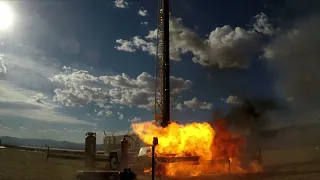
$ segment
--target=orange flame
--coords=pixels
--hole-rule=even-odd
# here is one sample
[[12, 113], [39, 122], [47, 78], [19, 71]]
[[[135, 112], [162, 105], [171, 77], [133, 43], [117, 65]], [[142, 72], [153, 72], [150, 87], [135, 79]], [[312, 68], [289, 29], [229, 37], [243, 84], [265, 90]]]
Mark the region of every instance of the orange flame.
[[[143, 141], [147, 144], [152, 144], [153, 137], [158, 137], [158, 143], [156, 150], [157, 157], [170, 156], [181, 157], [196, 156], [200, 159], [196, 162], [187, 161], [189, 162], [161, 163], [157, 163], [157, 172], [170, 177], [198, 176], [205, 173], [227, 173], [231, 170], [238, 173], [242, 173], [246, 172], [241, 166], [241, 162], [237, 159], [240, 155], [239, 148], [243, 147], [245, 143], [244, 139], [238, 137], [234, 138], [227, 130], [225, 121], [221, 120], [216, 120], [216, 132], [209, 123], [194, 123], [183, 125], [178, 124], [174, 122], [165, 128], [159, 127], [150, 122], [131, 124], [134, 131], [140, 138]], [[254, 164], [253, 171], [258, 171], [262, 170], [258, 166]], [[150, 169], [149, 169], [144, 172], [150, 172]]]
[[150, 173], [152, 170], [152, 168], [146, 168], [145, 170], [144, 168], [144, 173]]

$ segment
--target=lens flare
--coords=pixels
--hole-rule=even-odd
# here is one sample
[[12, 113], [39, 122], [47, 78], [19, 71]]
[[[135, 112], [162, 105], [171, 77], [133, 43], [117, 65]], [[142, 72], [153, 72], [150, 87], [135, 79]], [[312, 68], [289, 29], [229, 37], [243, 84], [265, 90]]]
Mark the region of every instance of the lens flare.
[[0, 30], [3, 30], [9, 28], [13, 22], [13, 14], [11, 9], [7, 4], [0, 2]]

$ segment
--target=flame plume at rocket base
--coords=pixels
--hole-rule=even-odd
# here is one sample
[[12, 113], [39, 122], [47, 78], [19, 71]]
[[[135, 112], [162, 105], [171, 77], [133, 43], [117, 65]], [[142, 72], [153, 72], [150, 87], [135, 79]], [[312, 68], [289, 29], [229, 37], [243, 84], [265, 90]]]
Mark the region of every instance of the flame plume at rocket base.
[[[244, 144], [242, 140], [234, 140], [225, 142], [222, 138], [229, 137], [227, 132], [221, 132], [226, 129], [219, 127], [215, 131], [209, 123], [193, 123], [184, 125], [180, 125], [174, 122], [170, 124], [165, 128], [157, 126], [150, 122], [145, 122], [143, 123], [133, 124], [132, 127], [134, 131], [144, 143], [152, 145], [153, 137], [158, 137], [159, 143], [156, 148], [156, 153], [158, 157], [186, 157], [195, 156], [199, 157], [197, 162], [190, 162], [158, 163], [161, 168], [161, 174], [171, 177], [183, 177], [198, 176], [207, 173], [229, 173], [229, 169], [236, 173], [245, 173], [246, 171], [241, 166], [241, 162], [236, 158], [239, 154], [238, 147]], [[232, 160], [229, 167], [228, 159]], [[254, 168], [255, 171], [260, 168]], [[222, 136], [217, 135], [217, 133], [221, 134]], [[219, 149], [223, 149], [223, 151], [219, 151]]]

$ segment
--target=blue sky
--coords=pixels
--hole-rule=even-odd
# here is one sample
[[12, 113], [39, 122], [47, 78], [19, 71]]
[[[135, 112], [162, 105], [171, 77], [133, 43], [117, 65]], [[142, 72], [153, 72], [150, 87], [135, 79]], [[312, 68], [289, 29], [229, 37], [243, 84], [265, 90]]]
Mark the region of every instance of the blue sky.
[[[17, 1], [5, 2], [11, 7], [14, 17], [12, 25], [1, 32], [1, 53], [4, 55], [0, 64], [0, 114], [1, 126], [0, 135], [35, 138], [46, 138], [82, 142], [86, 131], [96, 131], [102, 136], [102, 131], [121, 133], [127, 132], [133, 122], [148, 121], [153, 119], [153, 99], [155, 36], [157, 9], [156, 1], [144, 0], [90, 1]], [[308, 106], [312, 111], [312, 117], [307, 117], [307, 122], [318, 118], [317, 92], [320, 88], [317, 84], [320, 79], [315, 67], [318, 63], [314, 59], [319, 53], [314, 47], [319, 18], [315, 0], [313, 5], [297, 0], [291, 2], [266, 0], [258, 1], [249, 0], [225, 1], [220, 0], [208, 1], [176, 0], [171, 2], [170, 38], [171, 52], [171, 82], [173, 95], [172, 106], [172, 118], [182, 123], [211, 120], [213, 108], [227, 109], [234, 104], [238, 104], [242, 98], [255, 97], [270, 97], [282, 100], [292, 109], [301, 111]], [[304, 113], [295, 118], [273, 115], [274, 122], [298, 122], [305, 117]], [[306, 91], [306, 85], [311, 89]]]

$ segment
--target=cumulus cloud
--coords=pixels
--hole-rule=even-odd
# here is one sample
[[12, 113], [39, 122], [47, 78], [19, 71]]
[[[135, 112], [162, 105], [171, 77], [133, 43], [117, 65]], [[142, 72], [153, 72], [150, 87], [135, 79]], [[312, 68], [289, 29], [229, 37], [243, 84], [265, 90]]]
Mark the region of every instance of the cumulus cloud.
[[62, 104], [68, 107], [82, 107], [87, 104], [93, 102], [95, 102], [104, 101], [106, 97], [105, 93], [103, 92], [101, 88], [94, 88], [83, 85], [77, 85], [64, 89], [59, 89], [59, 88], [54, 90], [55, 95], [53, 99], [56, 103]]
[[268, 22], [268, 18], [265, 14], [261, 12], [261, 13], [256, 15], [255, 17], [256, 21], [254, 25], [253, 26], [254, 30], [263, 34], [272, 35], [275, 31], [271, 24]]
[[140, 122], [141, 120], [141, 118], [137, 117], [133, 117], [129, 119], [128, 118], [129, 122], [134, 123]]
[[110, 109], [114, 107], [111, 105], [106, 105], [100, 102], [96, 103], [97, 106], [101, 108]]
[[132, 52], [136, 52], [138, 49], [148, 53], [151, 55], [155, 55], [156, 53], [156, 46], [154, 40], [149, 41], [144, 39], [139, 36], [135, 36], [129, 40], [125, 40], [121, 39], [116, 40], [116, 41], [118, 44], [118, 46], [115, 46], [116, 49], [122, 51]]
[[[237, 67], [244, 68], [248, 67], [249, 63], [251, 57], [260, 51], [261, 43], [260, 41], [263, 35], [271, 35], [273, 30], [269, 23], [266, 14], [261, 13], [255, 16], [256, 21], [253, 26], [253, 29], [246, 30], [240, 27], [233, 28], [228, 25], [222, 27], [218, 27], [210, 33], [208, 39], [203, 39], [196, 33], [182, 24], [182, 19], [180, 18], [171, 17], [169, 26], [170, 28], [170, 59], [173, 60], [180, 61], [183, 55], [190, 52], [193, 54], [192, 61], [203, 66], [218, 66], [221, 68]], [[115, 42], [118, 44], [115, 48], [122, 51], [134, 52], [139, 50], [147, 52], [151, 55], [155, 55], [156, 51], [156, 41], [157, 29], [149, 32], [149, 34], [143, 38], [139, 36], [135, 36], [128, 40], [119, 39]]]
[[118, 112], [117, 113], [119, 121], [120, 119], [121, 121], [124, 117], [124, 115], [122, 113]]
[[[75, 70], [69, 70], [69, 68], [64, 67], [62, 72], [49, 78], [52, 82], [56, 82], [64, 86], [55, 90], [55, 95], [54, 100], [66, 106], [74, 107], [79, 106], [81, 107], [87, 104], [95, 102], [95, 104], [98, 102], [102, 103], [122, 105], [122, 106], [135, 107], [147, 109], [151, 109], [153, 107], [154, 95], [154, 83], [155, 79], [148, 73], [144, 72], [135, 78], [130, 77], [126, 74], [116, 75], [112, 76], [108, 75], [98, 77], [91, 75], [87, 71]], [[177, 77], [171, 76], [170, 80], [171, 86], [171, 92], [173, 96], [191, 88], [192, 84], [191, 80], [186, 80]]]
[[294, 24], [291, 29], [284, 30], [275, 37], [272, 41], [264, 50], [264, 58], [266, 58], [271, 67], [277, 70], [280, 76], [278, 79], [278, 83], [277, 87], [280, 93], [284, 93], [283, 96], [295, 101], [292, 102], [297, 106], [308, 108], [319, 108], [320, 97], [318, 95], [320, 88], [320, 74], [318, 71], [320, 66], [320, 62], [318, 59], [320, 56], [320, 52], [318, 46], [320, 39], [319, 31], [320, 31], [320, 16], [312, 16], [307, 18], [302, 19]]
[[183, 104], [182, 103], [178, 103], [175, 108], [175, 109], [179, 111], [183, 110]]
[[148, 22], [141, 22], [142, 25], [148, 25]]
[[197, 98], [193, 98], [190, 100], [184, 101], [184, 105], [188, 107], [188, 108], [195, 109], [212, 109], [212, 104], [210, 103], [204, 102], [200, 102]]
[[104, 109], [104, 110], [99, 111], [97, 115], [98, 116], [112, 116], [113, 114], [113, 112], [112, 111], [108, 109]]
[[[116, 40], [116, 44], [117, 43], [121, 45], [115, 47], [117, 50], [131, 52], [135, 52], [136, 50], [134, 46], [137, 46], [134, 43], [134, 42], [129, 41], [121, 39], [117, 39], [119, 40]], [[152, 43], [151, 45], [153, 45]]]
[[139, 15], [142, 16], [147, 16], [148, 15], [148, 11], [144, 9], [140, 9], [138, 12]]
[[[50, 82], [55, 82], [64, 86], [61, 87], [54, 90], [55, 95], [54, 97], [54, 101], [66, 106], [71, 107], [82, 107], [87, 104], [93, 102], [97, 103], [104, 102], [106, 98], [106, 95], [102, 88], [98, 88], [92, 87], [92, 83], [98, 82], [99, 78], [89, 74], [89, 72], [87, 71], [72, 69], [69, 67], [63, 67], [63, 72], [49, 77]], [[100, 106], [102, 105], [97, 105]]]
[[[55, 75], [50, 77], [49, 80], [53, 82], [57, 82], [71, 86], [72, 86], [75, 84], [85, 82], [93, 82], [98, 80], [98, 78], [89, 74], [88, 71], [80, 70], [76, 69], [72, 69], [69, 67], [63, 66], [65, 67], [62, 67], [63, 72], [62, 72], [59, 74], [55, 74]], [[67, 74], [69, 75], [66, 75]]]
[[49, 98], [42, 93], [38, 93], [34, 96], [32, 97], [34, 97], [36, 102], [39, 103], [44, 103], [44, 100], [47, 100]]
[[236, 96], [229, 96], [226, 100], [225, 102], [228, 104], [240, 104], [242, 102], [241, 98], [240, 98]]
[[115, 7], [120, 8], [128, 8], [129, 7], [129, 3], [127, 2], [125, 1], [127, 0], [115, 0], [114, 3]]
[[[104, 107], [104, 108], [98, 111], [99, 110], [95, 109], [94, 112], [98, 114], [95, 115], [100, 116], [106, 116], [106, 117], [118, 115], [119, 117], [119, 114], [117, 113], [115, 114], [111, 109], [111, 107]], [[98, 118], [96, 118], [96, 120], [101, 120]]]

